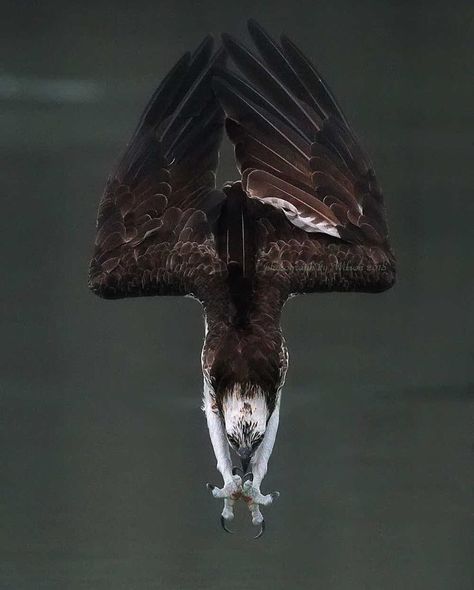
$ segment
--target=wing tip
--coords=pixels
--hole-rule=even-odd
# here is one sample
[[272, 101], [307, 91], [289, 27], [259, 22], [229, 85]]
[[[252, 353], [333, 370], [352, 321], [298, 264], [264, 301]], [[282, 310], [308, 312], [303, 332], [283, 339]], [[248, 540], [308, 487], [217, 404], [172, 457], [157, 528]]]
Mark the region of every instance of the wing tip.
[[210, 56], [214, 47], [215, 40], [213, 35], [209, 33], [202, 39], [200, 43], [197, 47], [192, 53], [193, 59], [202, 54], [207, 55], [208, 60]]
[[247, 20], [247, 27], [251, 37], [257, 47], [263, 42], [270, 44], [275, 44], [275, 43], [270, 34], [266, 30], [259, 22], [252, 18]]
[[255, 19], [251, 17], [247, 21], [247, 27], [251, 35], [253, 31], [265, 32], [261, 24]]

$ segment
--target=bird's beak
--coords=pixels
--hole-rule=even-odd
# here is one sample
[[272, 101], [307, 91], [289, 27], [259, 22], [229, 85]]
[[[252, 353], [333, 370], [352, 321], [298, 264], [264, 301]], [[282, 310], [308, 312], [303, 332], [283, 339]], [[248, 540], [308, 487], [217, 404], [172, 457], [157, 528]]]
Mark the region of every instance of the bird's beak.
[[251, 448], [247, 447], [240, 447], [238, 450], [238, 454], [241, 460], [242, 468], [245, 474], [246, 473], [251, 459], [252, 453], [252, 452]]

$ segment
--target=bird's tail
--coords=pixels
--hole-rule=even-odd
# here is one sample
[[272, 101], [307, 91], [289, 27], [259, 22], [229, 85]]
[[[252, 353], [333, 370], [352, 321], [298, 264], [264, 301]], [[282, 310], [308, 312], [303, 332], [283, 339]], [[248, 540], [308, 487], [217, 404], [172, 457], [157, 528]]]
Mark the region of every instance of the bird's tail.
[[252, 294], [255, 271], [255, 253], [256, 249], [255, 226], [252, 220], [251, 209], [251, 203], [242, 188], [240, 181], [224, 187], [224, 191], [226, 195], [219, 221], [217, 235], [218, 253], [227, 265], [229, 276], [229, 282], [231, 298], [236, 308], [236, 314], [235, 319], [237, 323], [245, 322], [246, 314]]

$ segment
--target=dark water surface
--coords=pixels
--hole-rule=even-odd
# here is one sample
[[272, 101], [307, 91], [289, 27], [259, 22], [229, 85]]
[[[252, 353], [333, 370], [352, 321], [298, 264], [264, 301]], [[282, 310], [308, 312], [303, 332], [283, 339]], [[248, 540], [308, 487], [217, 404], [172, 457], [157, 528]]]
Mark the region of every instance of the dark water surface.
[[[301, 589], [308, 590], [469, 590], [472, 586], [472, 426], [473, 422], [472, 309], [472, 97], [473, 11], [470, 2], [303, 2], [110, 2], [2, 2], [0, 94], [3, 265], [1, 383], [0, 590], [168, 590]], [[106, 176], [154, 86], [185, 49], [195, 46], [205, 32], [225, 30], [243, 35], [246, 16], [258, 17], [274, 34], [284, 29], [321, 68], [372, 156], [385, 194], [401, 274], [396, 288], [379, 296], [349, 294], [301, 297], [289, 303], [283, 317], [292, 360], [282, 405], [280, 432], [263, 490], [280, 489], [282, 498], [266, 511], [267, 535], [257, 542], [243, 508], [237, 514], [234, 536], [226, 535], [217, 526], [221, 506], [205, 491], [205, 481], [220, 483], [200, 406], [201, 384], [199, 356], [203, 330], [198, 303], [170, 298], [104, 302], [87, 293], [86, 282], [97, 203]], [[224, 147], [221, 179], [236, 178], [229, 146]]]

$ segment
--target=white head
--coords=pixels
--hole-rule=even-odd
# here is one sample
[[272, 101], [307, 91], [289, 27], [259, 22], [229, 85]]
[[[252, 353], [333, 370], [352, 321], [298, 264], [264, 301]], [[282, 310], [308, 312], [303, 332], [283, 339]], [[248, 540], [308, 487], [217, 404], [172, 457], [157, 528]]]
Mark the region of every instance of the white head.
[[269, 415], [265, 396], [261, 388], [251, 385], [236, 384], [224, 393], [222, 404], [222, 408], [227, 438], [230, 445], [240, 456], [244, 471], [246, 471], [251, 458], [253, 454], [263, 440]]

